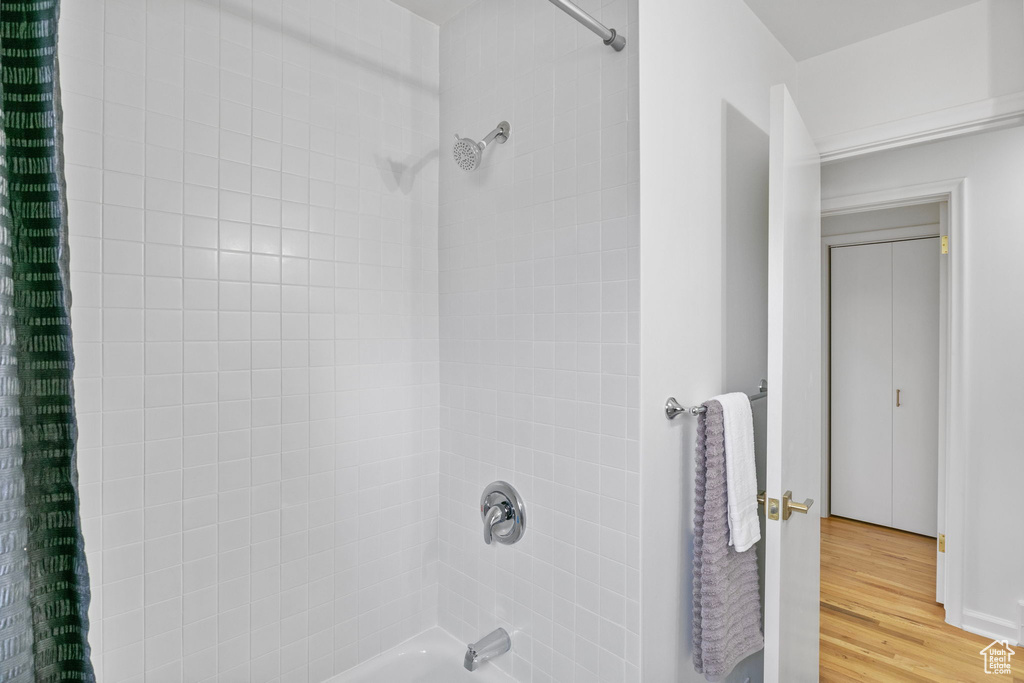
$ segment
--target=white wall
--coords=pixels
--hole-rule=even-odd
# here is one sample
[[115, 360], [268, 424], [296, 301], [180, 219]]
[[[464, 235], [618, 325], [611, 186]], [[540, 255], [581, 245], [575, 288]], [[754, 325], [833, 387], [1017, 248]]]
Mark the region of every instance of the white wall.
[[832, 236], [923, 226], [935, 226], [937, 234], [940, 221], [941, 203], [931, 203], [827, 216], [822, 217], [822, 236]]
[[801, 62], [798, 67], [799, 95], [796, 99], [806, 123], [816, 139], [853, 131], [957, 106], [1024, 91], [1024, 5], [1018, 0], [982, 0], [962, 8]]
[[1024, 598], [1024, 533], [1021, 529], [1020, 489], [1024, 476], [1024, 460], [1021, 456], [1024, 428], [1020, 416], [1024, 410], [1024, 363], [1020, 351], [1024, 338], [1024, 318], [1019, 304], [1024, 297], [1024, 283], [1020, 276], [1020, 254], [1024, 248], [1024, 194], [1019, 190], [1024, 183], [1024, 127], [882, 153], [829, 165], [823, 168], [823, 199], [959, 177], [966, 178], [966, 208], [963, 244], [950, 244], [950, 249], [964, 250], [964, 284], [965, 414], [950, 416], [963, 422], [967, 452], [964, 589], [963, 598], [965, 624], [986, 635], [1015, 638], [1017, 633], [1017, 601]]
[[102, 681], [319, 681], [436, 622], [438, 360], [436, 278], [438, 29], [389, 3], [168, 0], [149, 2], [83, 0], [62, 6], [61, 50], [68, 170], [83, 523], [93, 585], [91, 642], [98, 675]]
[[[702, 681], [691, 664], [692, 528], [695, 421], [683, 418], [667, 421], [663, 407], [667, 396], [675, 396], [684, 404], [698, 403], [725, 390], [751, 391], [760, 377], [742, 379], [742, 386], [734, 386], [724, 356], [726, 264], [723, 205], [724, 123], [727, 103], [763, 130], [768, 130], [769, 86], [781, 82], [796, 85], [796, 63], [741, 0], [696, 3], [667, 0], [640, 0], [640, 21], [644, 31], [640, 67], [641, 109], [641, 210], [644, 222], [641, 249], [641, 466], [644, 675], [646, 681]], [[738, 680], [759, 674], [755, 671], [737, 672]]]
[[[441, 196], [440, 258], [442, 423], [439, 623], [467, 643], [502, 625], [512, 634], [513, 652], [492, 662], [520, 681], [639, 682], [640, 649], [639, 386], [637, 31], [636, 0], [588, 1], [581, 6], [627, 36], [627, 50], [617, 53], [545, 1], [499, 2], [481, 0], [456, 16], [441, 29]], [[526, 500], [526, 535], [516, 546], [484, 545], [478, 501], [485, 485], [498, 478], [511, 482]], [[511, 122], [511, 139], [487, 149], [481, 169], [467, 174], [452, 163], [450, 152], [455, 132], [478, 140], [502, 119]]]

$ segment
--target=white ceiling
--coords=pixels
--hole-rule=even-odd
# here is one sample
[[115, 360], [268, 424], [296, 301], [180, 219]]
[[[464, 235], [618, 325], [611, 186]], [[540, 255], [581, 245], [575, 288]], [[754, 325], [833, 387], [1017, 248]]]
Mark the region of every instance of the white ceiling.
[[[979, 0], [744, 0], [747, 4], [794, 57], [799, 61], [867, 39], [970, 4]], [[397, 4], [438, 25], [442, 24], [477, 0], [392, 0]]]
[[418, 15], [438, 25], [442, 24], [466, 7], [472, 4], [476, 0], [392, 0], [397, 4], [406, 8]]
[[920, 21], [971, 4], [978, 0], [744, 0], [747, 4], [797, 61], [804, 60]]

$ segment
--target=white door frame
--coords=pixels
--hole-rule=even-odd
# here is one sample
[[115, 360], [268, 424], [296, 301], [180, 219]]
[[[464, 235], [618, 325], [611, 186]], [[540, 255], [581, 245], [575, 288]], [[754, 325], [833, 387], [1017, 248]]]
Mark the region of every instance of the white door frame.
[[[964, 304], [965, 284], [964, 232], [965, 228], [965, 178], [895, 188], [822, 200], [822, 217], [945, 201], [949, 242], [945, 298], [946, 306], [946, 339], [940, 342], [941, 361], [946, 369], [944, 404], [945, 439], [940, 438], [940, 473], [945, 469], [944, 490], [939, 491], [940, 506], [944, 500], [945, 566], [938, 569], [945, 575], [940, 590], [945, 600], [945, 621], [961, 629], [964, 617], [962, 604], [965, 533], [966, 427], [969, 409], [963, 390], [965, 382], [965, 338], [966, 320]], [[822, 397], [825, 415], [828, 414], [828, 296], [823, 296], [822, 350], [823, 366]], [[869, 241], [889, 241], [913, 235], [914, 228], [874, 231]], [[843, 241], [837, 237], [823, 237], [823, 293], [827, 293], [829, 284], [828, 248]], [[827, 454], [828, 434], [823, 431], [823, 449]], [[827, 483], [823, 475], [823, 490]]]

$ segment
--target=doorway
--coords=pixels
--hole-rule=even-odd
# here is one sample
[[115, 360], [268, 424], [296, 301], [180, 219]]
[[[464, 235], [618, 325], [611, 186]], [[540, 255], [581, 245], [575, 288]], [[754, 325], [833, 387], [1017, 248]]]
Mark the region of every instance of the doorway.
[[945, 267], [941, 252], [945, 205], [938, 202], [825, 218], [822, 224], [823, 233], [830, 242], [827, 259], [829, 312], [829, 434], [828, 463], [823, 463], [824, 485], [829, 488], [827, 513], [935, 538], [938, 532], [941, 347], [944, 301], [942, 282]]
[[[918, 639], [931, 644], [932, 651], [955, 649], [969, 653], [976, 637], [962, 630], [962, 552], [964, 451], [962, 447], [962, 422], [948, 418], [963, 406], [958, 391], [963, 381], [962, 339], [963, 301], [962, 278], [963, 199], [964, 179], [958, 179], [830, 199], [823, 202], [822, 275], [823, 306], [822, 349], [830, 350], [831, 250], [845, 246], [894, 243], [940, 238], [941, 254], [939, 276], [939, 326], [937, 470], [935, 518], [937, 539], [829, 515], [835, 512], [830, 487], [832, 422], [826, 417], [823, 430], [821, 653], [823, 679], [832, 655], [845, 659], [851, 653], [828, 647], [837, 643], [834, 633], [870, 623], [874, 625], [863, 634], [893, 638], [882, 642], [861, 641], [862, 664], [882, 677], [874, 665], [887, 666], [895, 656], [909, 665], [923, 660], [910, 651], [896, 651], [892, 644], [903, 642], [885, 626], [900, 622], [900, 610], [913, 610], [923, 620], [914, 626]], [[832, 357], [828, 352], [823, 359], [823, 402], [826, 416], [831, 417]], [[848, 588], [852, 579], [859, 586], [856, 597], [841, 590], [843, 574]]]
[[[939, 201], [822, 217], [825, 371], [825, 447], [823, 451], [823, 517], [822, 534], [822, 658], [827, 658], [826, 639], [830, 623], [850, 617], [829, 612], [845, 572], [844, 561], [837, 561], [837, 533], [847, 545], [881, 548], [884, 555], [857, 562], [865, 587], [887, 580], [895, 596], [891, 603], [871, 612], [874, 617], [901, 613], [900, 597], [919, 592], [921, 584], [934, 587], [929, 602], [941, 612], [940, 554], [934, 543], [944, 519], [940, 505], [944, 413], [945, 363], [940, 361], [945, 350], [948, 271], [941, 249], [948, 222], [948, 202]], [[910, 559], [904, 549], [932, 548], [923, 562]]]
[[[822, 202], [822, 261], [823, 321], [830, 320], [830, 251], [835, 246], [888, 242], [941, 236], [942, 253], [939, 272], [940, 306], [939, 316], [938, 421], [938, 459], [936, 497], [935, 600], [945, 606], [945, 621], [953, 626], [962, 627], [963, 548], [962, 541], [964, 506], [963, 481], [966, 469], [962, 421], [949, 419], [964, 408], [960, 390], [963, 385], [963, 250], [957, 247], [963, 244], [964, 179], [898, 187], [866, 194], [838, 197]], [[830, 514], [831, 406], [831, 357], [825, 352], [822, 365], [822, 403], [824, 410], [822, 437], [822, 517]], [[822, 324], [822, 349], [831, 349], [830, 324]]]

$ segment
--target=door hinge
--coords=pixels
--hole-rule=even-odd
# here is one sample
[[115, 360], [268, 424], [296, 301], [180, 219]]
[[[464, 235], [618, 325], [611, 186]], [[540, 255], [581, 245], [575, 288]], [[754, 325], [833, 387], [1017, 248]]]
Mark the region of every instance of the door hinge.
[[941, 237], [941, 254], [948, 254], [949, 250], [949, 237], [945, 235]]
[[939, 552], [945, 552], [945, 534], [938, 534], [938, 548]]

